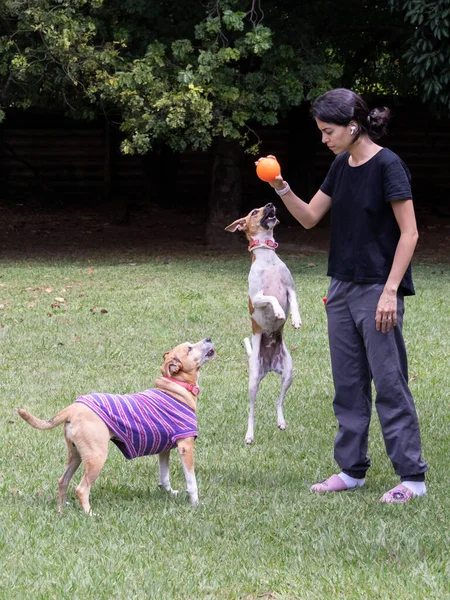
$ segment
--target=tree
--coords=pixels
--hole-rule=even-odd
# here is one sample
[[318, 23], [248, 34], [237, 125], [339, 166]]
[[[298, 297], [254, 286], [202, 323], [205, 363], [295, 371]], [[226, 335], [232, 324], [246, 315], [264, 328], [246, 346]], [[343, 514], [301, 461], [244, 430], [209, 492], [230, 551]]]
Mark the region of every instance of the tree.
[[[1, 13], [2, 25], [0, 70], [3, 106], [64, 106], [73, 116], [90, 117], [99, 111], [120, 116], [120, 127], [125, 136], [121, 146], [124, 153], [146, 153], [162, 142], [178, 152], [188, 147], [206, 149], [216, 145], [221, 164], [229, 165], [226, 169], [214, 168], [216, 178], [222, 172], [229, 180], [225, 187], [218, 181], [213, 182], [211, 222], [235, 216], [239, 198], [238, 167], [241, 148], [255, 149], [258, 141], [254, 125], [272, 125], [277, 122], [280, 112], [329, 87], [331, 80], [339, 75], [339, 69], [324, 53], [325, 49], [304, 35], [284, 44], [266, 22], [278, 20], [287, 24], [288, 16], [283, 2], [268, 2], [264, 13], [260, 0], [217, 0], [204, 5], [199, 1], [184, 2], [182, 13], [176, 1], [150, 2], [131, 0], [104, 5], [101, 0], [6, 0]], [[229, 197], [223, 198], [218, 190], [224, 190]]]
[[[450, 1], [390, 0], [390, 4], [371, 0], [302, 0], [184, 0], [92, 0], [3, 0], [0, 6], [0, 106], [63, 108], [74, 118], [91, 118], [100, 113], [120, 127], [123, 137], [121, 148], [124, 153], [145, 153], [164, 145], [179, 153], [187, 148], [214, 149], [216, 153], [211, 188], [209, 240], [216, 240], [223, 223], [236, 217], [240, 203], [239, 162], [244, 151], [255, 152], [258, 146], [257, 127], [274, 125], [289, 109], [338, 84], [375, 93], [412, 89], [421, 84], [425, 95], [448, 102], [448, 59], [444, 42], [436, 55], [434, 42], [448, 39], [448, 11], [442, 7]], [[402, 48], [415, 80], [406, 81], [398, 48]], [[425, 59], [416, 53], [426, 48]], [[436, 17], [442, 8], [442, 22]]]
[[391, 9], [401, 12], [408, 27], [401, 49], [403, 53], [402, 57], [405, 62], [411, 79], [419, 91], [423, 101], [429, 104], [437, 114], [450, 115], [450, 0], [390, 0]]
[[[124, 152], [146, 152], [155, 142], [162, 141], [179, 151], [189, 146], [207, 149], [217, 137], [243, 140], [251, 145], [254, 141], [249, 123], [275, 124], [279, 111], [303, 100], [311, 89], [324, 87], [338, 73], [335, 66], [313, 51], [313, 46], [305, 36], [300, 44], [274, 44], [274, 32], [263, 23], [265, 17], [258, 0], [219, 0], [207, 3], [205, 10], [198, 0], [185, 3], [181, 14], [178, 2], [115, 1], [104, 6], [102, 0], [5, 0], [0, 16], [2, 24], [0, 72], [3, 104], [25, 107], [32, 105], [65, 106], [74, 116], [88, 116], [98, 110], [118, 110], [122, 118], [122, 130], [128, 135], [122, 146]], [[277, 3], [269, 3], [269, 11], [277, 9]]]

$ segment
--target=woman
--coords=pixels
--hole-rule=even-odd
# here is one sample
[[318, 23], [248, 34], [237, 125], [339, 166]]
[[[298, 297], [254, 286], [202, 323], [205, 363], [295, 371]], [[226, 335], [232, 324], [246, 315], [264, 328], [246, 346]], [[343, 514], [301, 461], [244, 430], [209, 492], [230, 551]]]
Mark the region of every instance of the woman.
[[371, 384], [372, 379], [376, 390], [376, 406], [387, 452], [401, 483], [383, 495], [381, 502], [402, 503], [426, 493], [425, 476], [427, 465], [422, 459], [419, 425], [413, 399], [408, 386], [407, 358], [402, 333], [404, 297], [414, 293], [410, 264], [418, 237], [410, 184], [410, 174], [406, 166], [397, 155], [374, 142], [385, 133], [390, 114], [387, 108], [370, 110], [361, 97], [348, 89], [334, 89], [320, 96], [313, 105], [312, 112], [322, 136], [322, 140], [336, 157], [322, 185], [309, 204], [297, 197], [280, 175], [271, 184], [293, 216], [307, 229], [315, 226], [331, 208], [331, 233], [328, 274], [331, 278], [326, 305], [330, 351], [335, 394], [333, 405], [338, 424], [333, 453], [342, 472], [312, 486], [311, 490], [318, 493], [336, 492], [363, 486], [370, 461], [367, 455], [368, 435], [372, 407]]

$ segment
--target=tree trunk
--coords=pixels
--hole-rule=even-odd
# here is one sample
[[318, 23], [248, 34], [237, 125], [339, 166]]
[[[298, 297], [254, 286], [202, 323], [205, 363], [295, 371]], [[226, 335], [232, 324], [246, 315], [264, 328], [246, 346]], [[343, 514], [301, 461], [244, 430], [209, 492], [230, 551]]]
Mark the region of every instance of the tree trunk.
[[225, 231], [225, 227], [243, 215], [240, 214], [242, 198], [242, 177], [241, 168], [243, 151], [238, 142], [220, 139], [217, 143], [213, 165], [206, 231], [206, 240], [208, 247], [214, 248], [221, 247], [229, 247], [237, 243], [236, 236]]

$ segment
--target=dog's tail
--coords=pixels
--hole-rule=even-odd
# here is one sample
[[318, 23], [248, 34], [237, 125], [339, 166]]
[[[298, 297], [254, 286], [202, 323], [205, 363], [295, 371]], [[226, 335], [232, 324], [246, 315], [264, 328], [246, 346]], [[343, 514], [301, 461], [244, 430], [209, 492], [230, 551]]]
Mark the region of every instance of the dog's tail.
[[250, 357], [252, 354], [252, 348], [250, 340], [246, 337], [245, 339], [244, 337], [244, 346], [245, 346], [248, 357]]
[[25, 409], [21, 408], [17, 409], [17, 412], [21, 418], [25, 420], [28, 424], [34, 428], [41, 430], [47, 430], [52, 429], [60, 425], [67, 420], [70, 413], [70, 406], [62, 410], [57, 415], [50, 419], [46, 420], [41, 420], [34, 416]]

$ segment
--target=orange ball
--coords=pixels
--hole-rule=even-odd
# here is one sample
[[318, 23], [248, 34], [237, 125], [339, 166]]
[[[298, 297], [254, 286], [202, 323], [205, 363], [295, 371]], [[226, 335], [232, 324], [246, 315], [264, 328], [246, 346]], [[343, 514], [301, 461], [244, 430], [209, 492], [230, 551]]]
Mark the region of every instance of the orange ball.
[[268, 182], [273, 181], [281, 172], [280, 166], [276, 159], [267, 157], [260, 159], [257, 164], [256, 169], [257, 176], [263, 181]]

